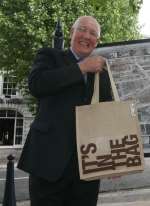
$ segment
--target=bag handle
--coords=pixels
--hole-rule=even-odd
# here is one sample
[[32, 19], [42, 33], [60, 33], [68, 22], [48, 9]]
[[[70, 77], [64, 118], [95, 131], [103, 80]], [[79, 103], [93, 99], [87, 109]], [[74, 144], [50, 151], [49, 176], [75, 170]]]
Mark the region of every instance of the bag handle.
[[[115, 101], [120, 101], [120, 100], [116, 86], [114, 82], [110, 68], [110, 66], [107, 59], [105, 59], [106, 63], [106, 69], [107, 69], [110, 80], [112, 91], [113, 96]], [[94, 90], [91, 102], [91, 104], [94, 104], [99, 102], [99, 81], [100, 81], [99, 77], [99, 73], [96, 73], [95, 76], [94, 86]]]

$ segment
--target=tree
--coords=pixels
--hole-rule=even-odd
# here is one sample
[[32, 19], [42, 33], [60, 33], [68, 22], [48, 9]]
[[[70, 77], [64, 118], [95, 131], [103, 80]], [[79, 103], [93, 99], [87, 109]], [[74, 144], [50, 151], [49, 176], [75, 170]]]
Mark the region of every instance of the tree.
[[102, 36], [101, 40], [103, 43], [117, 41], [133, 39], [139, 38], [139, 30], [137, 20], [139, 10], [142, 3], [142, 0], [93, 0], [19, 0], [1, 0], [0, 4], [0, 66], [1, 70], [5, 70], [13, 72], [17, 76], [18, 82], [22, 82], [26, 77], [29, 71], [36, 51], [39, 47], [46, 46], [52, 46], [52, 41], [54, 29], [58, 18], [58, 16], [63, 24], [64, 35], [66, 48], [69, 44], [69, 30], [74, 20], [81, 15], [92, 15], [96, 17], [100, 23], [102, 28]]

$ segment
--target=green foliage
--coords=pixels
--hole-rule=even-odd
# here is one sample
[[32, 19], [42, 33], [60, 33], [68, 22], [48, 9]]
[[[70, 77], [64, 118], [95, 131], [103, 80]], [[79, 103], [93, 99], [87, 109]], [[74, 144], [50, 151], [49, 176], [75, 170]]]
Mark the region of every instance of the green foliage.
[[101, 1], [91, 0], [95, 6], [96, 16], [99, 20], [101, 24], [102, 30], [102, 43], [107, 42], [122, 41], [127, 40], [136, 39], [140, 37], [139, 32], [138, 24], [137, 20], [138, 14], [142, 1], [138, 0], [134, 1], [135, 0], [109, 0]]
[[137, 20], [138, 13], [142, 2], [142, 0], [78, 0], [9, 0], [1, 0], [0, 3], [0, 66], [1, 70], [11, 70], [17, 77], [18, 82], [22, 82], [27, 76], [35, 54], [38, 48], [45, 46], [52, 46], [52, 42], [55, 26], [59, 17], [63, 26], [65, 43], [65, 47], [69, 47], [69, 32], [72, 24], [77, 17], [83, 15], [94, 15], [101, 24], [102, 32], [101, 40], [103, 43], [108, 42], [120, 41], [140, 38]]

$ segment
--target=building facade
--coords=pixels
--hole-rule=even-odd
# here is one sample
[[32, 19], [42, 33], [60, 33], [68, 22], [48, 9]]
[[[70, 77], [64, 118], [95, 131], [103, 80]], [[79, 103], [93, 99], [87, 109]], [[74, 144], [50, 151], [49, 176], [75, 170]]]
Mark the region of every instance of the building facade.
[[20, 153], [25, 141], [30, 125], [33, 119], [33, 116], [29, 109], [27, 105], [26, 100], [21, 93], [21, 92], [15, 83], [15, 77], [9, 75], [3, 74], [1, 75], [0, 76], [0, 164], [5, 164], [7, 160], [7, 156], [10, 154], [14, 155], [16, 160], [17, 160], [20, 155]]
[[109, 63], [110, 68], [115, 85], [117, 89], [120, 100], [125, 101], [132, 100], [136, 107], [141, 130], [141, 135], [144, 147], [144, 153], [150, 154], [150, 39], [144, 39], [140, 40], [135, 40], [126, 42], [122, 42], [114, 43], [106, 45], [101, 48], [97, 48], [94, 54], [98, 54], [103, 56], [107, 58]]

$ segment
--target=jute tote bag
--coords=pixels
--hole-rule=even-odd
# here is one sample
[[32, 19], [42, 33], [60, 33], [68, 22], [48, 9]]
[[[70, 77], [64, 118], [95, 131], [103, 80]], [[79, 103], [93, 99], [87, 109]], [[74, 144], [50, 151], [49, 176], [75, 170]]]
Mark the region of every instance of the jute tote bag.
[[98, 73], [95, 78], [95, 85], [94, 92], [91, 105], [79, 106], [76, 107], [76, 127], [77, 147], [80, 179], [87, 180], [100, 179], [100, 178], [133, 173], [139, 172], [144, 170], [144, 161], [143, 146], [140, 134], [140, 128], [134, 102], [130, 101], [120, 101], [112, 76], [109, 66], [108, 62], [106, 61], [107, 68], [109, 75], [111, 83], [112, 90], [115, 101], [109, 102], [103, 102], [99, 103], [99, 78]]

